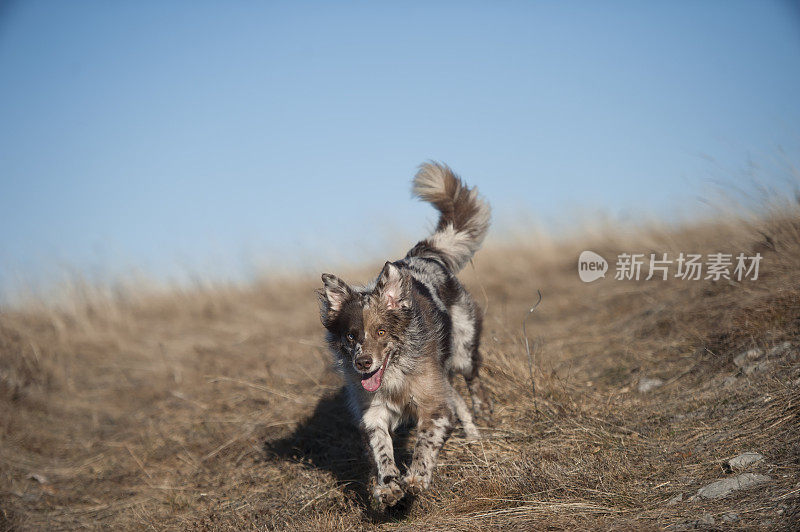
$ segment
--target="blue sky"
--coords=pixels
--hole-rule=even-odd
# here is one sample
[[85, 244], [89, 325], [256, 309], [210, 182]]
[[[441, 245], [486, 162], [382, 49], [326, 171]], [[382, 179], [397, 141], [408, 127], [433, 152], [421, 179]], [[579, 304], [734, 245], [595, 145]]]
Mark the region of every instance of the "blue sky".
[[321, 267], [330, 261], [373, 259], [398, 245], [396, 239], [421, 237], [435, 217], [430, 207], [409, 200], [409, 183], [417, 164], [431, 157], [448, 163], [493, 202], [499, 234], [525, 214], [549, 224], [569, 223], [582, 208], [629, 219], [701, 214], [709, 179], [722, 179], [747, 188], [749, 164], [761, 165], [757, 179], [776, 188], [786, 187], [780, 164], [800, 164], [800, 10], [796, 3], [763, 1], [585, 2], [176, 2], [28, 1], [0, 3], [0, 292], [22, 281], [36, 287], [66, 270], [110, 278], [136, 268], [159, 280], [184, 277], [245, 278], [262, 268]]

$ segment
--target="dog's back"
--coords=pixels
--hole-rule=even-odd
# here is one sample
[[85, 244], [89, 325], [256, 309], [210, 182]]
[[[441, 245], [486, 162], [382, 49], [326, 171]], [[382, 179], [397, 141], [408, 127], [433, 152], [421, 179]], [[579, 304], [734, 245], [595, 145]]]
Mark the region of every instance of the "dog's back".
[[[468, 385], [475, 413], [484, 416], [490, 407], [477, 378], [481, 360], [479, 346], [483, 313], [455, 275], [465, 266], [480, 247], [488, 231], [491, 211], [490, 207], [478, 194], [477, 188], [468, 188], [449, 167], [443, 164], [431, 162], [422, 165], [414, 178], [413, 191], [417, 197], [432, 204], [440, 213], [435, 232], [429, 237], [417, 243], [402, 260], [394, 263], [402, 269], [406, 269], [417, 284], [421, 297], [429, 298], [438, 311], [433, 314], [438, 323], [436, 328], [450, 338], [442, 343], [445, 347], [440, 354], [440, 362], [451, 379], [457, 374], [463, 375]], [[464, 422], [463, 411], [457, 416]]]

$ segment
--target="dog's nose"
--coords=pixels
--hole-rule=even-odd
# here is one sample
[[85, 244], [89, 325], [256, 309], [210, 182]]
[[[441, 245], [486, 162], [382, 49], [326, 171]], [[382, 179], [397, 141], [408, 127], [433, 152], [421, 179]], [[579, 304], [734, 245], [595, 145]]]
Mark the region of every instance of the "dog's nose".
[[355, 361], [355, 365], [358, 371], [365, 372], [370, 368], [372, 364], [372, 358], [369, 356], [363, 355], [358, 357]]

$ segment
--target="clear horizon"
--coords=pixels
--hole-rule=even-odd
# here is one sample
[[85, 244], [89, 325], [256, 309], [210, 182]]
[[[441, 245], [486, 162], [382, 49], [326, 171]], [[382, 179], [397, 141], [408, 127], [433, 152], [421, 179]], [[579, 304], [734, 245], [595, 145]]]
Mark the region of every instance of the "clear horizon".
[[670, 221], [702, 215], [715, 183], [734, 193], [758, 195], [759, 186], [792, 194], [800, 157], [800, 8], [792, 2], [558, 3], [416, 3], [399, 6], [367, 4], [162, 2], [129, 4], [30, 1], [0, 6], [0, 255], [0, 300], [21, 286], [42, 287], [70, 271], [91, 278], [112, 279], [135, 269], [159, 282], [196, 276], [217, 280], [244, 280], [264, 267], [368, 261], [396, 247], [396, 238], [421, 238], [435, 217], [431, 208], [409, 198], [410, 181], [417, 165], [430, 158], [445, 161], [488, 198], [494, 207], [497, 234], [513, 230], [516, 221], [528, 217], [552, 229], [575, 224], [576, 212], [604, 214], [635, 223], [642, 217]]

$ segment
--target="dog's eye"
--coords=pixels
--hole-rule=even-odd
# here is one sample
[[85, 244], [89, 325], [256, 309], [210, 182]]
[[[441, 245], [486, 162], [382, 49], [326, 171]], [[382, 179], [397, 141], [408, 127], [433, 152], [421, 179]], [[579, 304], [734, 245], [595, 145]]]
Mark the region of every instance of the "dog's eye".
[[384, 336], [386, 332], [385, 329], [378, 329], [377, 333], [379, 337], [380, 336]]
[[354, 341], [355, 338], [353, 333], [348, 333], [347, 336], [347, 340], [351, 342]]

